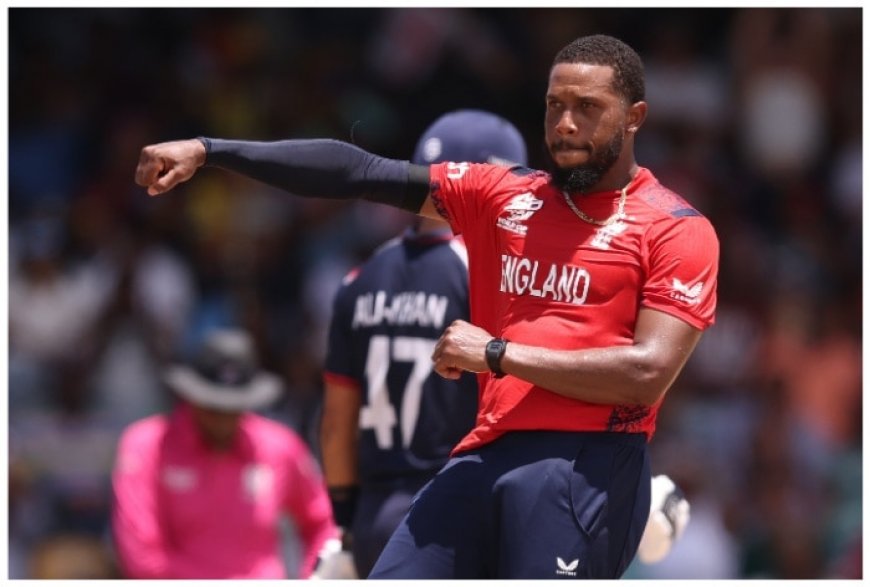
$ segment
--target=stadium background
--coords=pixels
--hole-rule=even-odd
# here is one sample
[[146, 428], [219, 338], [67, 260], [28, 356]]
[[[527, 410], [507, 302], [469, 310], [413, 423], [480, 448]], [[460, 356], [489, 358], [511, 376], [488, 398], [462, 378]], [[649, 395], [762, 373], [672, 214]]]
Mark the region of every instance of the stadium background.
[[285, 376], [289, 394], [270, 414], [315, 440], [321, 364], [331, 295], [344, 272], [402, 227], [409, 217], [376, 204], [295, 199], [225, 172], [207, 171], [166, 197], [150, 199], [131, 182], [139, 148], [148, 142], [202, 135], [265, 140], [308, 137], [344, 138], [381, 155], [407, 158], [419, 133], [442, 112], [463, 106], [490, 109], [515, 122], [527, 139], [533, 167], [541, 164], [543, 97], [551, 58], [563, 44], [582, 34], [604, 32], [621, 37], [639, 50], [646, 63], [650, 116], [638, 138], [638, 159], [714, 221], [722, 244], [718, 318], [666, 399], [653, 445], [654, 472], [668, 472], [688, 493], [694, 516], [685, 537], [663, 564], [631, 567], [628, 576], [662, 578], [794, 578], [861, 577], [862, 523], [861, 277], [862, 157], [862, 14], [860, 8], [698, 9], [457, 9], [110, 9], [9, 8], [9, 352], [8, 359], [9, 503], [8, 568], [10, 578], [114, 577], [107, 530], [110, 464], [120, 427], [170, 404], [159, 379], [161, 364], [184, 353], [209, 325], [238, 324], [255, 332], [268, 368]]

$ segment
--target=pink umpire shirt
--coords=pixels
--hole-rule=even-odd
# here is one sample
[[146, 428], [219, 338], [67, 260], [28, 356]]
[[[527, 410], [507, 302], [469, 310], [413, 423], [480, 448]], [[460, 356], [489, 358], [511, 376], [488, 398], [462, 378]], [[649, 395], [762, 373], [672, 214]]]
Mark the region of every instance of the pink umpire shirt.
[[190, 407], [181, 405], [169, 415], [152, 416], [131, 424], [121, 436], [113, 476], [114, 495], [113, 534], [122, 571], [127, 578], [147, 579], [220, 578], [287, 578], [280, 551], [279, 517], [285, 512], [294, 522], [304, 550], [299, 576], [307, 577], [311, 572], [322, 544], [337, 533], [332, 518], [330, 503], [317, 465], [303, 441], [287, 427], [253, 413], [243, 414], [236, 443], [228, 452], [215, 452], [207, 447], [196, 432]]

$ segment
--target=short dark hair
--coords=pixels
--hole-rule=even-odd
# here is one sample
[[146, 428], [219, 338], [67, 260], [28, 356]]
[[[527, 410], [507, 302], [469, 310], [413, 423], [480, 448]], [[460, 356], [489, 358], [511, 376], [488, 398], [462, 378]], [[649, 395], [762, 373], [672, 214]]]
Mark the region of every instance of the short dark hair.
[[615, 91], [633, 103], [645, 100], [645, 86], [643, 64], [639, 55], [629, 46], [619, 39], [606, 35], [592, 35], [578, 38], [561, 49], [554, 59], [553, 66], [562, 63], [585, 63], [612, 67], [614, 71], [613, 87]]

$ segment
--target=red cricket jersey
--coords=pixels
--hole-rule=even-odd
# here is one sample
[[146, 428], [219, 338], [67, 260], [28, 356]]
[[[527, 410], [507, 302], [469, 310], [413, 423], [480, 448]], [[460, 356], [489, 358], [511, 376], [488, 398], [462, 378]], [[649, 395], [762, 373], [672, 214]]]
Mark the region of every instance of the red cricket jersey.
[[[431, 166], [432, 198], [437, 208], [447, 217], [454, 231], [463, 235], [468, 248], [472, 322], [493, 334], [520, 343], [559, 350], [631, 345], [639, 308], [646, 307], [669, 313], [702, 330], [714, 322], [719, 244], [711, 223], [675, 193], [662, 186], [648, 169], [641, 168], [626, 190], [625, 218], [602, 228], [582, 220], [570, 209], [545, 172], [491, 165], [447, 162]], [[454, 453], [483, 445], [510, 430], [559, 430], [643, 432], [651, 438], [659, 405], [650, 406], [594, 404], [562, 396], [510, 375], [498, 380], [488, 373], [479, 374], [479, 408], [474, 429], [454, 448]], [[620, 190], [573, 197], [576, 205], [591, 218], [606, 220], [616, 211]]]

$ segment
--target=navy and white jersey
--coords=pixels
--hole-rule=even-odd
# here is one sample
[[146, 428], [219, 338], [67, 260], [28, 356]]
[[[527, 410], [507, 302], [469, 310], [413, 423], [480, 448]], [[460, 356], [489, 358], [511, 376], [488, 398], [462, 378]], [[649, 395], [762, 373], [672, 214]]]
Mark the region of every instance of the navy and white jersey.
[[452, 448], [473, 427], [477, 404], [477, 386], [474, 374], [464, 373], [458, 382], [442, 378], [433, 371], [431, 357], [435, 344], [446, 327], [456, 319], [468, 319], [468, 291], [467, 258], [464, 243], [447, 231], [418, 235], [410, 230], [385, 244], [363, 265], [346, 276], [334, 302], [324, 379], [357, 388], [363, 397], [359, 420], [359, 474], [362, 483], [435, 473], [445, 464]]

